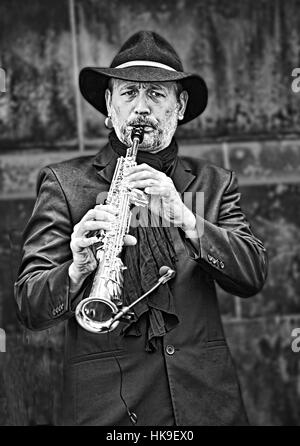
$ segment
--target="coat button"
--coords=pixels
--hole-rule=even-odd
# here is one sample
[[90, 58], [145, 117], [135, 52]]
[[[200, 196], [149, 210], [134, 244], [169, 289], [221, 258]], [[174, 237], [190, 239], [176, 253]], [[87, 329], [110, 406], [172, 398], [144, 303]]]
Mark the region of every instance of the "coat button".
[[173, 355], [175, 353], [175, 349], [173, 345], [167, 345], [166, 348], [166, 353], [169, 355]]

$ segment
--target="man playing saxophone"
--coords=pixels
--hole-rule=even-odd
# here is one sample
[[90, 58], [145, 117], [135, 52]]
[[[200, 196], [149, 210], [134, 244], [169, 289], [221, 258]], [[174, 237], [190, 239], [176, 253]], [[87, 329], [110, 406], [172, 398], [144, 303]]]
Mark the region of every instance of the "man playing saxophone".
[[[38, 331], [66, 320], [64, 424], [119, 426], [134, 423], [145, 426], [244, 425], [247, 421], [234, 364], [225, 338], [218, 306], [215, 283], [234, 295], [246, 298], [254, 295], [263, 287], [267, 273], [267, 259], [265, 247], [253, 234], [239, 204], [240, 195], [234, 173], [199, 159], [178, 155], [178, 146], [174, 135], [178, 125], [185, 124], [202, 114], [207, 104], [207, 86], [200, 75], [184, 72], [180, 59], [170, 44], [158, 34], [141, 30], [126, 41], [108, 68], [86, 67], [80, 73], [80, 89], [83, 96], [90, 104], [107, 117], [106, 124], [111, 129], [107, 143], [96, 156], [84, 157], [46, 167], [41, 171], [38, 182], [38, 196], [32, 216], [24, 233], [23, 257], [15, 290], [20, 316], [28, 328]], [[136, 225], [132, 225], [123, 238], [124, 245], [120, 257], [126, 268], [122, 280], [122, 305], [129, 306], [144, 295], [148, 295], [131, 308], [131, 315], [103, 334], [86, 329], [78, 323], [74, 312], [89, 295], [99, 264], [97, 256], [100, 233], [107, 235], [120, 220], [120, 210], [109, 201], [98, 199], [111, 191], [117, 160], [126, 157], [127, 150], [133, 145], [132, 132], [137, 127], [142, 128], [143, 137], [139, 144], [135, 163], [122, 174], [121, 184], [130, 191], [139, 191], [147, 197], [150, 204], [143, 207]], [[165, 266], [176, 273], [148, 294], [159, 280], [161, 268]], [[203, 210], [196, 209], [194, 197], [203, 196]], [[194, 200], [185, 201], [183, 194], [190, 194]]]

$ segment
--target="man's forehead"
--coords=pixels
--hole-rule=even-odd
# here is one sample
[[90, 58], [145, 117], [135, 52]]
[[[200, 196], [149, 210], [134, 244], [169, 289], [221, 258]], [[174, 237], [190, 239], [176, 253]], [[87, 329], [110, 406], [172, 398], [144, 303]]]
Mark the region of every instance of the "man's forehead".
[[155, 82], [151, 81], [145, 82], [134, 81], [118, 79], [114, 78], [113, 81], [114, 86], [118, 88], [134, 87], [141, 88], [149, 88], [153, 87], [161, 89], [166, 89], [168, 90], [176, 86], [176, 82], [174, 81], [160, 82]]

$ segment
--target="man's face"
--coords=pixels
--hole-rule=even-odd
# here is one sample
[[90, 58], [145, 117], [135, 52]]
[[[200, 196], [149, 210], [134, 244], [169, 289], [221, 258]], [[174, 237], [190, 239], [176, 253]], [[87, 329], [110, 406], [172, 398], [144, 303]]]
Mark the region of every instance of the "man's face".
[[119, 139], [127, 146], [131, 146], [131, 135], [132, 127], [136, 125], [142, 125], [144, 128], [144, 140], [138, 149], [153, 153], [157, 152], [167, 147], [170, 143], [178, 124], [178, 120], [183, 118], [188, 97], [186, 92], [182, 92], [179, 98], [177, 97], [176, 82], [166, 82], [158, 83], [126, 81], [117, 79], [113, 79], [112, 92], [106, 89], [106, 102], [108, 113], [111, 117], [115, 131]]

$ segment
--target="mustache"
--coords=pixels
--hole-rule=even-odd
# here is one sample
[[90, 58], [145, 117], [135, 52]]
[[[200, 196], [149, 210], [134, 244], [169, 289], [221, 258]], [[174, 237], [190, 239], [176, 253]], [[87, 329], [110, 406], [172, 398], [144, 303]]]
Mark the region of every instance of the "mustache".
[[127, 125], [132, 126], [150, 126], [157, 130], [158, 127], [158, 122], [150, 118], [146, 118], [138, 117], [128, 122], [127, 121]]

